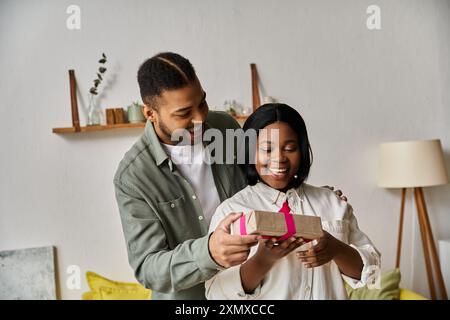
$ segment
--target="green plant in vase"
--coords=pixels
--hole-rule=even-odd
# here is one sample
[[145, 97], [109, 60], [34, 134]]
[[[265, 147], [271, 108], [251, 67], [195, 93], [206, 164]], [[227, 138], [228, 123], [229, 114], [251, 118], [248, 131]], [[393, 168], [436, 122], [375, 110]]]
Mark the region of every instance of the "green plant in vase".
[[232, 116], [237, 116], [236, 100], [226, 100], [224, 103], [224, 107], [226, 112]]
[[97, 78], [93, 80], [93, 85], [89, 91], [89, 100], [88, 117], [87, 126], [96, 125], [100, 125], [103, 112], [97, 104], [95, 98], [98, 94], [99, 87], [103, 80], [104, 75], [107, 69], [105, 66], [107, 59], [106, 55], [102, 52], [102, 58], [98, 62], [100, 65], [97, 74]]

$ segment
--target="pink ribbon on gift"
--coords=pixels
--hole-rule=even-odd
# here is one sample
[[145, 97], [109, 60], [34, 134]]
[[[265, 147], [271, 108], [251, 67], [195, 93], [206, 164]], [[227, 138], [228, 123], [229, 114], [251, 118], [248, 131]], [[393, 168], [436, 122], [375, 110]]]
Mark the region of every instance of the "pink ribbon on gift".
[[[282, 213], [284, 215], [287, 228], [287, 232], [283, 235], [277, 238], [277, 241], [281, 241], [287, 239], [296, 233], [296, 228], [294, 218], [287, 201], [285, 201], [282, 206], [282, 207], [278, 212]], [[240, 218], [240, 231], [241, 235], [247, 235], [246, 226], [245, 216], [243, 214]], [[264, 236], [262, 237], [268, 239], [273, 238], [270, 236]]]

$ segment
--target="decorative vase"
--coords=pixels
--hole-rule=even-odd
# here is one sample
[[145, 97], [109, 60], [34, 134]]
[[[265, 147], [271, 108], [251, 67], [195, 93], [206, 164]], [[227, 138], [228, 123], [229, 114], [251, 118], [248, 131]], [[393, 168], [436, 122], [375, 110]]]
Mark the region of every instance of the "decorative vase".
[[95, 95], [91, 94], [90, 93], [89, 98], [88, 117], [87, 124], [88, 126], [97, 125], [101, 125], [102, 111], [98, 104], [97, 104], [95, 99]]
[[134, 123], [145, 122], [146, 120], [142, 110], [142, 106], [138, 104], [133, 104], [129, 106], [128, 105], [127, 112], [128, 120], [130, 123]]

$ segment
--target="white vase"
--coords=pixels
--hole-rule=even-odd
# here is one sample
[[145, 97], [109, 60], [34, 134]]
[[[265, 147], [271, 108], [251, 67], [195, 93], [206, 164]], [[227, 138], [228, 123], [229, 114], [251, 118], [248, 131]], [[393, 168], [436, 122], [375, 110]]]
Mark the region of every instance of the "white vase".
[[97, 125], [101, 125], [101, 121], [103, 113], [101, 109], [98, 105], [95, 99], [95, 95], [91, 94], [89, 94], [89, 98], [88, 117], [87, 124], [88, 126]]

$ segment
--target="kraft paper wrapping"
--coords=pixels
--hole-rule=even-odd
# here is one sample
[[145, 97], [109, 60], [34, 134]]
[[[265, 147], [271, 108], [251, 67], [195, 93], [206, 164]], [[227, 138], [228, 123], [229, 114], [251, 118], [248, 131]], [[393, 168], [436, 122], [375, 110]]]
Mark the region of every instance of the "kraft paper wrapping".
[[[277, 212], [259, 211], [255, 210], [244, 214], [246, 223], [246, 228], [247, 234], [256, 234], [266, 236], [271, 236], [278, 237], [286, 234], [287, 228], [284, 214]], [[294, 214], [293, 216], [296, 227], [296, 237], [301, 237], [305, 239], [317, 239], [323, 236], [321, 221], [321, 217]], [[240, 235], [240, 222], [239, 219], [233, 223], [231, 228], [232, 234]]]

